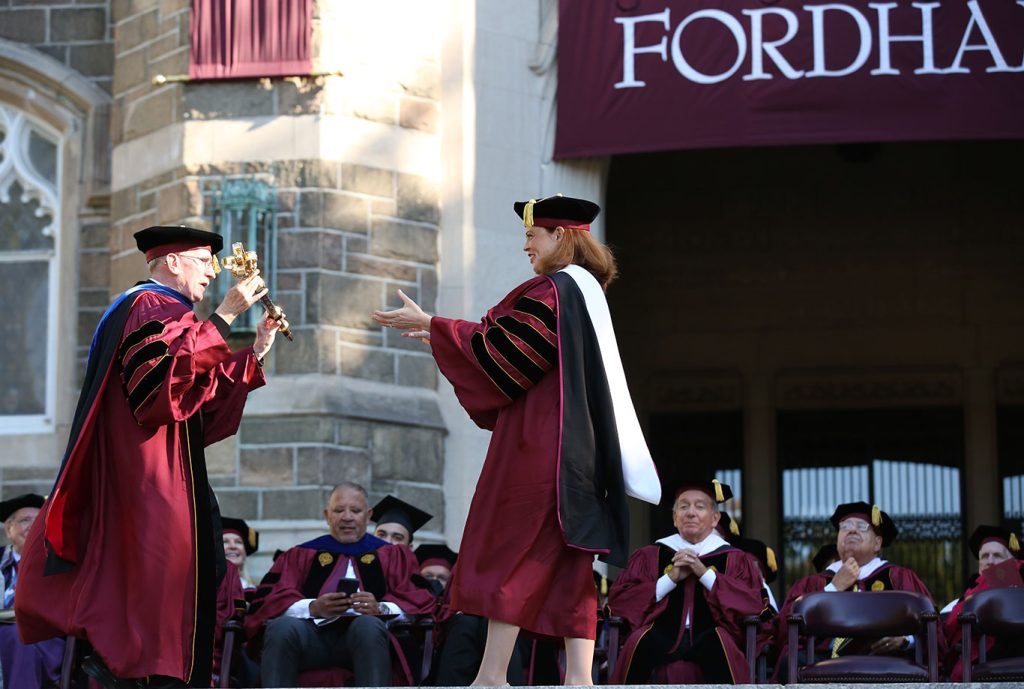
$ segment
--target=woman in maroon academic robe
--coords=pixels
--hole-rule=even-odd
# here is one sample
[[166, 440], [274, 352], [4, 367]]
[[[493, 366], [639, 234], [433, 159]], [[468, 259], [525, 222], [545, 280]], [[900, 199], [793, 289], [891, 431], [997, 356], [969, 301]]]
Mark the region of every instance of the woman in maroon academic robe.
[[66, 453], [54, 487], [30, 533], [20, 574], [17, 613], [21, 637], [29, 643], [68, 634], [87, 639], [95, 652], [82, 663], [86, 671], [111, 686], [117, 677], [195, 686], [210, 683], [218, 574], [223, 574], [224, 562], [216, 503], [208, 482], [203, 447], [236, 433], [248, 393], [265, 383], [261, 362], [272, 346], [277, 323], [261, 318], [254, 344], [233, 354], [225, 340], [232, 321], [265, 294], [254, 278], [234, 284], [209, 320], [199, 320], [193, 310], [215, 275], [214, 254], [223, 247], [220, 235], [185, 227], [151, 227], [134, 235], [149, 264], [152, 278], [123, 293], [105, 313], [96, 331]]
[[600, 210], [595, 203], [559, 196], [514, 205], [525, 225], [525, 250], [538, 276], [518, 286], [477, 323], [429, 316], [403, 294], [404, 308], [373, 314], [378, 323], [410, 331], [404, 335], [428, 339], [440, 370], [453, 385], [460, 403], [478, 425], [492, 431], [492, 438], [470, 510], [460, 551], [459, 575], [452, 583], [452, 606], [456, 610], [489, 618], [488, 639], [475, 685], [506, 684], [506, 670], [519, 629], [566, 639], [566, 684], [590, 685], [597, 603], [591, 572], [595, 553], [620, 566], [625, 563], [628, 531], [626, 493], [657, 503], [661, 490], [626, 388], [603, 293], [617, 273], [612, 253], [590, 235], [589, 226]]

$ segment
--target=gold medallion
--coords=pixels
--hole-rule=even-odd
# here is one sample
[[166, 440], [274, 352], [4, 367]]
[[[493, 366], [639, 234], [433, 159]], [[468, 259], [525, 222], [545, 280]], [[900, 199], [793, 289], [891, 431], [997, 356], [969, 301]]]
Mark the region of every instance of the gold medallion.
[[885, 584], [881, 581], [875, 581], [871, 586], [871, 591], [877, 592], [885, 590]]
[[323, 567], [330, 565], [334, 562], [334, 557], [329, 553], [325, 552], [320, 554], [318, 558], [319, 564]]
[[375, 559], [375, 554], [370, 553], [363, 555], [360, 559], [360, 561], [365, 564], [371, 564]]

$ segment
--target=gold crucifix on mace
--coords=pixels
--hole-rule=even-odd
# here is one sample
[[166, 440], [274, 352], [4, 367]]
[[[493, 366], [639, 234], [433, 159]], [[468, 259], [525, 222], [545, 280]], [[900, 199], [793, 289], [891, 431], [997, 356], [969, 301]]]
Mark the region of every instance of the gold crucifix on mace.
[[[240, 280], [250, 277], [257, 269], [257, 253], [253, 251], [245, 251], [242, 243], [238, 242], [232, 244], [232, 254], [222, 259], [222, 264], [236, 279]], [[280, 323], [279, 331], [290, 341], [294, 339], [283, 310], [273, 302], [268, 294], [261, 297], [260, 301], [269, 317]], [[262, 290], [266, 286], [264, 281], [258, 277], [259, 285], [256, 290]]]

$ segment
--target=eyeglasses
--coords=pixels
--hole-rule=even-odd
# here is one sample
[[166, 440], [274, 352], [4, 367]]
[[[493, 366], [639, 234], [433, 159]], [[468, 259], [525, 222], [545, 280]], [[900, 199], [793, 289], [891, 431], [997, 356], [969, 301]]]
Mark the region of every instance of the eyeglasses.
[[209, 267], [211, 269], [214, 265], [214, 261], [212, 256], [204, 257], [190, 255], [181, 253], [182, 254], [176, 254], [180, 257], [188, 258], [194, 260], [198, 262], [205, 268]]
[[857, 519], [850, 519], [839, 522], [839, 531], [844, 531], [848, 530], [862, 532], [867, 532], [872, 526], [865, 521]]

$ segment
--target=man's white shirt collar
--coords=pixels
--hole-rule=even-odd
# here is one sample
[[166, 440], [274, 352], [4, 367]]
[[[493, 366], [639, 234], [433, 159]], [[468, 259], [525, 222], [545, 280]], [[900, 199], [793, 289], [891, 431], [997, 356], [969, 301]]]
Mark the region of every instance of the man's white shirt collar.
[[710, 535], [698, 543], [691, 543], [682, 538], [682, 536], [677, 533], [671, 535], [660, 539], [656, 542], [664, 545], [676, 551], [685, 548], [696, 551], [699, 556], [703, 556], [729, 544], [713, 530]]
[[[859, 572], [858, 581], [861, 581], [869, 577], [881, 567], [887, 563], [887, 560], [883, 560], [876, 556], [876, 557], [866, 564], [861, 566]], [[842, 561], [836, 561], [829, 565], [826, 569], [834, 574], [838, 572], [843, 565]]]

